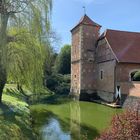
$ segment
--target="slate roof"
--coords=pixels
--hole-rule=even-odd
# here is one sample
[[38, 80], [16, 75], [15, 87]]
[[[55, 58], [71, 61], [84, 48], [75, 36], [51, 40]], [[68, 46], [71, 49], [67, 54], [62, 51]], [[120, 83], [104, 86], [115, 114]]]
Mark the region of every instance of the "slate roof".
[[81, 24], [95, 26], [100, 27], [102, 26], [98, 24], [92, 20], [85, 14], [80, 20], [79, 22], [71, 31], [77, 27], [77, 26], [81, 25]]
[[[118, 62], [131, 63], [140, 63], [140, 33], [136, 32], [130, 32], [124, 31], [112, 30], [108, 29], [104, 34], [104, 38], [105, 36], [107, 40], [118, 61]], [[100, 36], [103, 37], [103, 34]]]

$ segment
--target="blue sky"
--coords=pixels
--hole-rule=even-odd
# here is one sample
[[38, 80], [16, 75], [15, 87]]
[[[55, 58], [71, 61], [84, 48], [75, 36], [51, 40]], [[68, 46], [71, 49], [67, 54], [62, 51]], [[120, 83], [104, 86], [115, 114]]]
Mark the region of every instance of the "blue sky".
[[53, 0], [53, 4], [52, 19], [53, 28], [61, 38], [61, 42], [59, 46], [56, 46], [58, 49], [65, 44], [70, 44], [71, 42], [71, 35], [70, 30], [79, 22], [80, 18], [84, 15], [84, 11], [82, 7], [85, 6], [86, 8], [86, 13], [92, 20], [101, 25], [102, 25], [102, 32], [106, 29], [110, 29], [123, 30], [131, 31], [140, 32], [140, 0]]

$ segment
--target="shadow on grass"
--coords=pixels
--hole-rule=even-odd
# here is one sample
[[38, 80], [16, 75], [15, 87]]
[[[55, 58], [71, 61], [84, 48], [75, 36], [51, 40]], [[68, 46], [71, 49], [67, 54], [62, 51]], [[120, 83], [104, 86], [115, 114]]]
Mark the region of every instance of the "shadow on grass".
[[1, 113], [0, 116], [3, 116], [5, 120], [9, 120], [8, 121], [15, 116], [15, 114], [7, 104], [1, 103], [0, 106]]
[[17, 137], [17, 135], [21, 137], [18, 138], [23, 139], [27, 139], [31, 138], [33, 140], [36, 138], [32, 135], [32, 130], [30, 128], [30, 124], [27, 124], [28, 120], [29, 122], [29, 117], [28, 117], [23, 114], [19, 114], [19, 113], [14, 111], [12, 108], [7, 105], [3, 103], [0, 104], [0, 108], [1, 114], [0, 113], [1, 121], [2, 122], [0, 122], [3, 128], [0, 128], [0, 129], [4, 129], [2, 130], [6, 135], [7, 133], [6, 137], [9, 139], [11, 139], [12, 136], [14, 140], [14, 136]]
[[43, 100], [44, 103], [51, 104], [63, 104], [68, 103], [72, 101], [68, 96], [69, 95], [59, 95], [55, 94], [53, 95], [52, 95]]

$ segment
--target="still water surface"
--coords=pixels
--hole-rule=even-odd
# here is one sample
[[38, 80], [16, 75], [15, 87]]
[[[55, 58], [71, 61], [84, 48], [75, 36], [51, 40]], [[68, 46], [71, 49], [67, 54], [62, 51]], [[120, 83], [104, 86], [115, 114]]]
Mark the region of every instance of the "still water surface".
[[[41, 140], [92, 140], [95, 138], [103, 131], [109, 126], [112, 116], [121, 111], [118, 109], [114, 109], [109, 107], [94, 103], [73, 101], [68, 103], [53, 105], [36, 105], [31, 108], [36, 111], [37, 115], [37, 119], [39, 120], [39, 123], [34, 124], [37, 125], [34, 127], [38, 127]], [[39, 117], [41, 119], [40, 123]]]

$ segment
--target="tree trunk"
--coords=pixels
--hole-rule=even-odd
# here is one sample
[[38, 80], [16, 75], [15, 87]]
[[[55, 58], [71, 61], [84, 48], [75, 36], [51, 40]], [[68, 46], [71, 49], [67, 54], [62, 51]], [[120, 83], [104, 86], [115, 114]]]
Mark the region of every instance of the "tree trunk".
[[0, 104], [2, 101], [2, 95], [4, 87], [6, 83], [7, 78], [6, 69], [2, 67], [4, 66], [0, 65]]
[[7, 27], [9, 16], [9, 14], [5, 12], [3, 13], [1, 13], [1, 21], [0, 36], [0, 104], [2, 101], [2, 97], [3, 89], [6, 83], [7, 77], [7, 70], [6, 72], [7, 64], [7, 32], [6, 34]]

